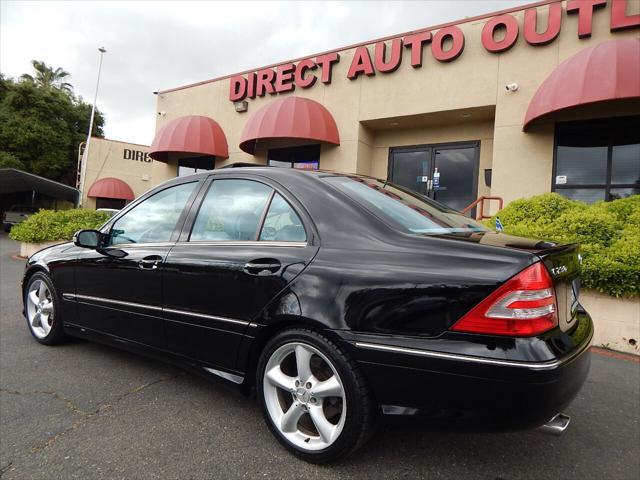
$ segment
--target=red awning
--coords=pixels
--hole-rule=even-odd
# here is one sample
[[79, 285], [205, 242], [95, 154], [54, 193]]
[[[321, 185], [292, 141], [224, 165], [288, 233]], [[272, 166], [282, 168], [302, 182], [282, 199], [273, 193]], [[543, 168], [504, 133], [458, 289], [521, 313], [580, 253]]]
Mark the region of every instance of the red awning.
[[185, 153], [199, 155], [215, 156], [226, 159], [229, 155], [227, 142], [224, 132], [218, 123], [209, 117], [192, 115], [176, 118], [162, 127], [157, 133], [150, 148], [149, 156], [155, 160], [167, 162], [169, 153]]
[[534, 120], [551, 113], [587, 104], [622, 99], [640, 98], [640, 38], [625, 38], [600, 43], [579, 52], [558, 65], [538, 89], [531, 101], [525, 116], [523, 129], [527, 129]]
[[121, 199], [129, 201], [133, 200], [135, 196], [132, 190], [128, 184], [121, 180], [116, 178], [103, 178], [94, 182], [91, 186], [88, 192], [88, 197], [98, 198]]
[[245, 125], [241, 136], [240, 149], [250, 154], [254, 152], [257, 139], [284, 138], [315, 140], [336, 145], [340, 145], [339, 133], [335, 122], [329, 111], [322, 105], [316, 101], [300, 97], [291, 96], [275, 100], [256, 111]]

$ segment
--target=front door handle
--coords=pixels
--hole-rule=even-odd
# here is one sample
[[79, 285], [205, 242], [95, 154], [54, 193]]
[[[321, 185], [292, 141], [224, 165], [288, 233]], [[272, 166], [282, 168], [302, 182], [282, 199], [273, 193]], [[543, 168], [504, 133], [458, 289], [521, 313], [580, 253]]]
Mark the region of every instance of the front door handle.
[[138, 263], [139, 268], [146, 269], [157, 269], [158, 265], [162, 262], [162, 257], [158, 255], [153, 255], [142, 258]]
[[281, 269], [281, 264], [279, 260], [271, 258], [254, 259], [245, 264], [244, 269], [246, 272], [255, 275], [268, 275], [277, 273]]

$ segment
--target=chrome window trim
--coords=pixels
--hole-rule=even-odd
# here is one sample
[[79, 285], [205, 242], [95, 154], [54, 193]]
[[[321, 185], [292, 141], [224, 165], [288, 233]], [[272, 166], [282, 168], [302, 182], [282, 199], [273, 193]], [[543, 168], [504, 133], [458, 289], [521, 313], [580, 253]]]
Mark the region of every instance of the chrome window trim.
[[172, 247], [177, 242], [173, 241], [167, 242], [142, 243], [125, 243], [115, 244], [109, 245], [104, 247], [104, 250], [115, 249], [131, 248], [142, 247]]
[[260, 246], [283, 247], [304, 247], [308, 246], [308, 242], [294, 242], [280, 241], [276, 242], [264, 241], [180, 241], [175, 244], [181, 246], [189, 245], [204, 246]]
[[524, 368], [534, 370], [548, 370], [553, 369], [570, 360], [581, 353], [591, 345], [592, 336], [584, 345], [568, 357], [556, 360], [541, 362], [523, 362], [485, 358], [459, 354], [455, 354], [426, 350], [362, 342], [355, 342], [355, 346], [361, 348], [365, 349], [407, 354], [450, 360], [454, 360], [471, 362], [488, 365], [493, 365], [509, 367]]

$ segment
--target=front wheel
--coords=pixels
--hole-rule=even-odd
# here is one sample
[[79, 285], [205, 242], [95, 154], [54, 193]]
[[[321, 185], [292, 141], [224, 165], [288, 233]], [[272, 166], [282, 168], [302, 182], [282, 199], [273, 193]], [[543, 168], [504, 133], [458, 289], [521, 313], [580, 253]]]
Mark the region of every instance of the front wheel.
[[374, 427], [375, 411], [373, 400], [358, 366], [333, 342], [314, 331], [302, 329], [291, 329], [279, 333], [267, 344], [261, 356], [257, 371], [258, 393], [265, 420], [272, 432], [284, 446], [301, 458], [316, 463], [323, 463], [337, 460], [353, 452], [368, 439]]
[[45, 273], [38, 272], [31, 276], [28, 281], [24, 294], [24, 303], [28, 326], [33, 337], [40, 343], [47, 345], [53, 345], [62, 342], [65, 338], [62, 322], [57, 311], [58, 309], [58, 300], [55, 288], [49, 277]]

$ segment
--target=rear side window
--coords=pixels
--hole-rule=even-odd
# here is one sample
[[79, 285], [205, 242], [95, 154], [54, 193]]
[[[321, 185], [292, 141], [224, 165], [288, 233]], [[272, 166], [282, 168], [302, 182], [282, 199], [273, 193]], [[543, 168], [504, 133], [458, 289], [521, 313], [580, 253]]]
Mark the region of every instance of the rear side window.
[[252, 241], [256, 239], [260, 222], [272, 189], [266, 185], [255, 181], [238, 179], [224, 179], [213, 181], [203, 201], [196, 218], [189, 241]]
[[306, 241], [306, 235], [303, 224], [299, 217], [292, 208], [281, 195], [276, 193], [273, 198], [271, 203], [260, 235], [259, 240], [264, 241], [283, 241], [302, 242]]

